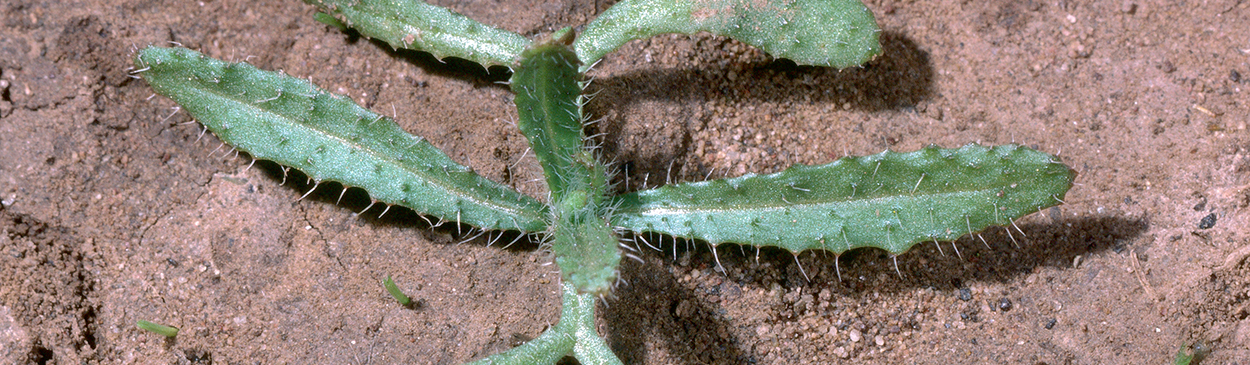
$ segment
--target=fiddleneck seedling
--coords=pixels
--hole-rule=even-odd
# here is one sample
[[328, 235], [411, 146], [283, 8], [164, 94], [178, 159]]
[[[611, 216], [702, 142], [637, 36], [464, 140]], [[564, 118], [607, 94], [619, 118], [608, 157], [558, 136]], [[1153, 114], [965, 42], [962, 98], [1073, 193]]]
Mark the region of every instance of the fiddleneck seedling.
[[929, 147], [910, 153], [885, 152], [871, 156], [848, 157], [820, 166], [797, 165], [778, 173], [675, 184], [614, 196], [609, 170], [584, 134], [587, 67], [627, 41], [667, 33], [708, 32], [738, 40], [801, 64], [844, 68], [864, 63], [879, 54], [878, 29], [871, 13], [857, 0], [715, 0], [691, 2], [674, 0], [624, 0], [609, 8], [577, 34], [567, 28], [534, 42], [518, 34], [484, 25], [451, 11], [414, 0], [304, 0], [325, 11], [317, 19], [404, 48], [511, 68], [519, 126], [543, 169], [549, 192], [544, 203], [484, 177], [457, 163], [422, 138], [406, 133], [393, 121], [300, 79], [210, 58], [188, 49], [148, 47], [136, 55], [136, 72], [159, 93], [173, 99], [223, 141], [253, 156], [303, 171], [318, 184], [327, 180], [365, 189], [375, 202], [408, 207], [422, 215], [490, 231], [507, 230], [536, 235], [553, 255], [561, 273], [563, 293], [561, 320], [535, 339], [513, 349], [476, 361], [485, 364], [552, 364], [569, 353], [585, 364], [620, 364], [593, 326], [595, 303], [615, 282], [626, 232], [659, 234], [708, 242], [782, 248], [796, 254], [806, 250], [824, 250], [839, 254], [855, 248], [874, 247], [898, 256], [920, 242], [950, 241], [992, 226], [1014, 225], [1014, 219], [1060, 203], [1074, 180], [1074, 172], [1052, 155], [1015, 145], [990, 147], [971, 145], [956, 149]]

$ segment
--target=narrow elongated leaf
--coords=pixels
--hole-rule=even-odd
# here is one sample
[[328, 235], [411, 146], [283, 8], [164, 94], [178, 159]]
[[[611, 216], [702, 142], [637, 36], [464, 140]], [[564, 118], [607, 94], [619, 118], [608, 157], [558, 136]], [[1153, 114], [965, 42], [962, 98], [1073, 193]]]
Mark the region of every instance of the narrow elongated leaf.
[[886, 152], [870, 156], [845, 158], [822, 166], [796, 165], [782, 172], [665, 186], [618, 197], [619, 208], [613, 218], [614, 225], [641, 232], [657, 232], [680, 237], [701, 239], [713, 243], [731, 242], [759, 246], [775, 246], [797, 252], [814, 248], [838, 252], [861, 247], [877, 247], [898, 255], [916, 243], [931, 240], [950, 240], [996, 225], [1005, 225], [1022, 216], [1061, 203], [1076, 174], [1052, 155], [1013, 145], [990, 147], [970, 145], [955, 150], [930, 147], [911, 153]]
[[364, 36], [381, 40], [398, 49], [408, 49], [429, 52], [439, 59], [450, 56], [477, 62], [485, 66], [497, 65], [508, 66], [530, 42], [519, 34], [486, 25], [444, 8], [428, 4], [419, 0], [303, 0], [307, 3], [319, 6], [322, 10], [339, 18], [343, 24], [358, 31]]
[[585, 148], [581, 111], [577, 101], [582, 90], [578, 83], [580, 76], [576, 69], [580, 62], [567, 44], [572, 33], [568, 32], [563, 39], [544, 41], [524, 51], [515, 64], [510, 86], [516, 95], [514, 100], [518, 113], [518, 127], [526, 137], [544, 171], [553, 202], [559, 201], [570, 185], [580, 185], [574, 180], [585, 180], [590, 172], [574, 163], [574, 158]]
[[858, 0], [622, 0], [601, 14], [587, 26], [575, 45], [579, 57], [588, 64], [593, 64], [604, 55], [631, 40], [649, 38], [656, 35], [671, 33], [692, 34], [703, 31], [732, 38], [757, 47], [774, 56], [793, 60], [800, 64], [843, 68], [862, 64], [881, 53], [878, 37], [880, 31], [871, 12]]
[[600, 294], [608, 291], [616, 276], [621, 255], [615, 244], [617, 238], [604, 217], [607, 186], [606, 170], [593, 153], [584, 148], [581, 109], [577, 101], [580, 93], [577, 57], [569, 47], [572, 33], [567, 31], [562, 38], [538, 42], [518, 59], [510, 85], [516, 94], [515, 103], [518, 108], [518, 126], [525, 135], [543, 168], [551, 193], [550, 200], [555, 211], [550, 243], [564, 281], [576, 287], [579, 292]]
[[515, 230], [532, 232], [546, 229], [546, 209], [541, 203], [510, 188], [484, 178], [454, 161], [422, 138], [408, 134], [390, 119], [360, 107], [346, 99], [317, 88], [305, 80], [260, 70], [246, 63], [226, 63], [187, 49], [150, 47], [140, 52], [136, 61], [140, 74], [159, 93], [172, 99], [225, 142], [260, 159], [271, 160], [303, 171], [316, 181], [330, 180], [366, 189], [374, 199], [389, 204], [399, 204], [442, 219], [467, 223], [484, 229]]

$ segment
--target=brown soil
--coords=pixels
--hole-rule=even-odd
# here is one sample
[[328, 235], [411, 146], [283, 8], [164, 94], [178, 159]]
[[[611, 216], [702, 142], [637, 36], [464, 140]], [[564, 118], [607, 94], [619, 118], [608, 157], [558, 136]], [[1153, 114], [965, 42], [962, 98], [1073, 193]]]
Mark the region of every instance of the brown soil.
[[[1250, 363], [1250, 130], [1250, 2], [1229, 0], [1174, 4], [1158, 0], [925, 2], [872, 1], [883, 30], [884, 55], [863, 68], [843, 70], [795, 67], [735, 42], [712, 36], [665, 36], [629, 44], [596, 67], [592, 112], [605, 118], [599, 127], [608, 157], [632, 168], [630, 185], [697, 179], [776, 171], [794, 163], [819, 164], [839, 157], [941, 145], [1021, 143], [1060, 155], [1081, 174], [1063, 206], [1018, 221], [1027, 238], [998, 228], [955, 242], [961, 253], [924, 244], [894, 261], [880, 251], [858, 251], [840, 257], [841, 282], [832, 255], [808, 252], [796, 258], [784, 251], [721, 246], [717, 255], [729, 272], [721, 275], [707, 246], [646, 253], [644, 265], [627, 260], [621, 274], [628, 281], [600, 311], [601, 331], [627, 364], [969, 363], [1167, 364], [1183, 344], [1199, 342], [1211, 349], [1208, 364]], [[557, 275], [533, 244], [503, 250], [481, 238], [465, 243], [455, 228], [431, 228], [409, 210], [362, 211], [368, 196], [353, 188], [338, 205], [339, 187], [323, 187], [299, 201], [310, 186], [296, 172], [284, 181], [280, 167], [237, 156], [141, 81], [126, 77], [135, 47], [177, 43], [219, 57], [299, 76], [388, 115], [486, 176], [536, 196], [544, 194], [537, 165], [510, 119], [515, 118], [502, 70], [485, 71], [465, 62], [441, 63], [420, 52], [399, 52], [312, 21], [313, 8], [299, 2], [103, 0], [51, 2], [8, 0], [0, 8], [0, 363], [383, 363], [454, 364], [480, 358], [537, 335], [558, 317]], [[520, 1], [440, 4], [527, 36], [585, 23], [607, 3]], [[379, 283], [388, 274], [421, 303], [414, 310], [397, 306]], [[135, 320], [150, 320], [182, 328], [174, 341], [135, 328]]]

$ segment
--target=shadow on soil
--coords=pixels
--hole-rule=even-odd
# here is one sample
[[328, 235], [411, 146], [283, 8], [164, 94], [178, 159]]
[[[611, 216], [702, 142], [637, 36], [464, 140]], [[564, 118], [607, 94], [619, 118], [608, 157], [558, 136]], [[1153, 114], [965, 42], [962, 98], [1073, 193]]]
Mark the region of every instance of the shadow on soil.
[[[1026, 224], [1013, 234], [1000, 227], [938, 247], [928, 242], [895, 259], [879, 249], [856, 250], [836, 256], [820, 252], [802, 252], [797, 259], [787, 251], [771, 248], [756, 251], [738, 245], [723, 245], [713, 256], [706, 243], [667, 240], [662, 252], [644, 252], [644, 263], [624, 260], [620, 274], [626, 283], [615, 291], [616, 299], [601, 307], [610, 345], [626, 364], [647, 358], [647, 339], [659, 339], [659, 345], [685, 363], [748, 363], [756, 361], [731, 327], [719, 302], [721, 297], [746, 287], [770, 288], [774, 282], [788, 288], [804, 287], [804, 292], [831, 290], [837, 296], [859, 298], [872, 292], [887, 293], [922, 288], [955, 291], [971, 280], [1005, 282], [1043, 266], [1070, 267], [1074, 257], [1126, 249], [1148, 226], [1146, 220], [1120, 217], [1062, 218], [1052, 213], [1050, 224]], [[616, 104], [589, 108], [592, 114], [601, 115], [602, 108], [618, 108], [642, 100], [676, 100], [684, 103], [718, 100], [831, 104], [870, 111], [905, 110], [930, 97], [935, 73], [928, 54], [902, 33], [882, 33], [883, 55], [864, 67], [841, 70], [796, 66], [786, 59], [749, 66], [740, 79], [755, 81], [741, 86], [726, 82], [729, 68], [711, 65], [685, 69], [647, 69], [595, 81], [593, 92], [601, 92], [597, 100], [611, 100]], [[374, 206], [366, 193], [359, 189], [344, 189], [337, 183], [315, 189], [307, 198], [333, 204], [354, 212], [369, 211], [361, 217], [373, 224], [404, 226], [437, 241], [432, 232], [464, 232], [456, 240], [472, 238], [467, 226], [431, 224], [407, 208]], [[424, 52], [390, 50], [389, 46], [375, 41], [378, 47], [433, 74], [471, 81], [475, 87], [507, 87], [496, 83], [511, 75], [498, 67], [487, 70], [472, 62], [455, 59], [440, 61]], [[680, 284], [672, 268], [674, 255], [697, 269], [723, 278], [721, 285], [693, 288]], [[293, 181], [295, 190], [307, 192], [312, 187], [300, 172], [286, 172], [271, 162], [257, 164], [275, 180]], [[484, 238], [476, 242], [520, 241], [509, 250], [535, 250], [538, 244], [510, 232], [499, 239]], [[776, 308], [778, 321], [797, 320], [798, 308]], [[613, 136], [620, 123], [605, 123], [602, 131]], [[714, 271], [718, 264], [729, 269], [727, 275]], [[773, 265], [751, 265], [755, 262], [769, 262]], [[666, 85], [689, 85], [673, 89]], [[648, 164], [661, 169], [665, 164]]]
[[[620, 273], [626, 283], [615, 290], [615, 298], [599, 308], [608, 327], [605, 334], [615, 353], [628, 364], [647, 358], [647, 339], [657, 339], [667, 352], [683, 359], [683, 363], [747, 363], [760, 360], [743, 351], [750, 340], [737, 338], [719, 302], [731, 299], [747, 288], [772, 288], [776, 284], [791, 290], [802, 286], [805, 293], [829, 291], [835, 296], [858, 300], [873, 293], [897, 293], [925, 287], [952, 293], [964, 287], [964, 281], [1008, 282], [1044, 266], [1070, 268], [1074, 257], [1128, 250], [1149, 225], [1145, 219], [1110, 216], [1064, 219], [1057, 207], [1047, 211], [1050, 223], [1030, 223], [1009, 234], [1008, 227], [998, 227], [952, 242], [919, 244], [910, 252], [896, 258], [901, 278], [895, 273], [894, 258], [879, 249], [858, 249], [835, 256], [822, 251], [804, 251], [798, 257], [778, 248], [755, 249], [733, 244], [722, 245], [713, 256], [706, 243], [651, 235], [645, 237], [662, 251], [640, 246], [644, 262], [623, 260]], [[464, 226], [430, 224], [412, 210], [396, 206], [384, 212], [361, 189], [348, 189], [344, 194], [341, 185], [328, 183], [304, 197], [356, 212], [367, 211], [360, 217], [371, 224], [406, 227], [434, 242], [453, 243], [461, 240], [493, 243], [503, 246], [515, 240], [508, 250], [527, 251], [538, 249], [537, 243], [514, 232], [474, 239], [477, 230]], [[286, 179], [287, 186], [306, 193], [313, 187], [303, 174], [293, 169], [284, 173], [279, 165], [265, 161], [255, 165], [275, 180]], [[719, 285], [681, 284], [675, 274], [693, 269], [718, 277]], [[772, 306], [775, 321], [796, 321], [805, 309], [791, 303]], [[715, 271], [719, 262], [729, 273]], [[450, 242], [443, 236], [439, 232], [456, 237]]]
[[[955, 254], [950, 242], [944, 242], [941, 253], [932, 243], [920, 244], [910, 252], [898, 257], [897, 266], [903, 277], [899, 278], [891, 257], [882, 250], [862, 249], [844, 253], [840, 258], [820, 252], [804, 252], [799, 255], [802, 270], [788, 251], [771, 248], [758, 251], [736, 245], [722, 245], [718, 250], [719, 262], [728, 270], [727, 275], [715, 271], [717, 262], [705, 243], [674, 242], [666, 237], [659, 253], [643, 246], [645, 263], [624, 260], [620, 274], [629, 283], [615, 290], [616, 299], [601, 308], [603, 317], [608, 324], [608, 340], [614, 351], [628, 364], [648, 357], [646, 339], [656, 339], [666, 352], [680, 358], [687, 364], [752, 362], [752, 355], [744, 352], [743, 343], [753, 341], [736, 337], [719, 302], [740, 295], [742, 289], [754, 287], [768, 290], [775, 283], [790, 289], [803, 287], [803, 293], [831, 291], [833, 296], [860, 300], [873, 293], [905, 292], [921, 287], [954, 293], [964, 286], [964, 280], [1007, 282], [1019, 275], [1025, 275], [1042, 266], [1069, 268], [1077, 255], [1097, 255], [1107, 251], [1121, 252], [1126, 249], [1147, 229], [1148, 222], [1141, 219], [1105, 216], [1088, 218], [1062, 219], [1050, 224], [1025, 224], [1011, 237], [1005, 229], [993, 228], [980, 234], [985, 242], [976, 237], [965, 237], [957, 241], [962, 259]], [[674, 255], [706, 275], [721, 276], [720, 285], [680, 284], [672, 268]], [[773, 308], [775, 321], [796, 321], [804, 309], [798, 305], [784, 303]], [[835, 270], [835, 261], [839, 263], [842, 281]], [[769, 262], [773, 265], [752, 265], [757, 262]], [[669, 254], [674, 245], [677, 253]]]
[[[454, 57], [448, 57], [441, 60], [427, 52], [404, 49], [395, 49], [385, 42], [377, 39], [370, 39], [369, 42], [392, 57], [403, 60], [434, 76], [457, 79], [471, 82], [474, 88], [489, 87], [494, 87], [509, 91], [509, 87], [506, 83], [513, 73], [507, 67], [499, 66], [486, 67], [476, 62]], [[359, 33], [354, 30], [346, 30], [349, 40], [352, 44], [362, 39]]]
[[[881, 36], [883, 54], [863, 67], [840, 70], [823, 67], [797, 66], [791, 61], [782, 59], [754, 64], [698, 65], [688, 68], [645, 68], [595, 80], [587, 90], [593, 97], [586, 106], [587, 116], [605, 119], [588, 128], [587, 135], [604, 134], [603, 150], [607, 160], [623, 162], [622, 175], [633, 178], [632, 186], [641, 186], [643, 174], [661, 179], [666, 176], [682, 176], [683, 170], [691, 170], [694, 177], [710, 173], [705, 166], [669, 165], [673, 161], [683, 161], [693, 151], [690, 131], [715, 122], [702, 114], [676, 116], [685, 124], [666, 125], [652, 135], [637, 137], [648, 139], [645, 144], [660, 146], [651, 150], [638, 150], [627, 143], [629, 127], [621, 115], [631, 109], [631, 104], [656, 100], [662, 103], [701, 104], [712, 102], [731, 105], [787, 104], [794, 105], [827, 105], [830, 109], [847, 108], [873, 112], [911, 109], [932, 96], [935, 73], [929, 54], [904, 35], [886, 31]], [[728, 78], [731, 73], [738, 74], [736, 83]]]
[[449, 221], [442, 221], [435, 217], [419, 214], [411, 209], [398, 205], [389, 206], [380, 202], [374, 202], [365, 190], [355, 187], [344, 190], [344, 186], [338, 182], [326, 181], [315, 186], [303, 172], [296, 169], [285, 169], [280, 165], [271, 161], [257, 160], [253, 168], [259, 169], [270, 179], [276, 182], [281, 182], [284, 188], [289, 188], [306, 195], [301, 199], [315, 201], [335, 206], [335, 208], [349, 211], [366, 224], [401, 228], [421, 236], [426, 240], [438, 244], [479, 243], [505, 248], [513, 252], [529, 252], [539, 248], [539, 240], [527, 239], [526, 235], [512, 231], [501, 232], [494, 231], [484, 232], [468, 224], [459, 225]]
[[[883, 54], [861, 67], [853, 67], [841, 70], [826, 67], [798, 66], [791, 60], [781, 59], [755, 64], [699, 65], [689, 68], [645, 68], [615, 76], [596, 79], [586, 91], [596, 96], [587, 107], [591, 115], [605, 115], [608, 109], [622, 107], [641, 100], [669, 100], [682, 103], [704, 102], [710, 100], [730, 100], [743, 104], [772, 103], [789, 101], [817, 104], [849, 104], [854, 109], [872, 111], [896, 110], [912, 107], [932, 94], [935, 72], [928, 53], [903, 34], [887, 31], [880, 36]], [[736, 81], [730, 81], [728, 75], [737, 71]], [[613, 102], [609, 106], [595, 100]]]

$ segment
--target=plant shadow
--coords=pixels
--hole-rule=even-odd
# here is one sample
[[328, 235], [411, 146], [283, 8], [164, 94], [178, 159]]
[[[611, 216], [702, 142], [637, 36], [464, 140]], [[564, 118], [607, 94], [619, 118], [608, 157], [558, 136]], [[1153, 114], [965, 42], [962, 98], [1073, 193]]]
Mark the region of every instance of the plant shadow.
[[791, 60], [779, 58], [745, 65], [733, 62], [695, 65], [689, 67], [661, 69], [647, 67], [595, 79], [586, 93], [596, 95], [587, 108], [595, 115], [604, 115], [607, 110], [646, 100], [670, 100], [682, 103], [699, 103], [711, 100], [721, 100], [752, 103], [789, 101], [818, 104], [849, 103], [852, 109], [874, 112], [909, 108], [932, 96], [935, 72], [928, 52], [921, 49], [917, 43], [900, 32], [884, 31], [880, 37], [883, 53], [862, 66], [843, 69], [797, 65]]
[[471, 83], [474, 88], [492, 87], [509, 90], [507, 83], [512, 74], [508, 67], [500, 66], [485, 67], [479, 63], [455, 57], [447, 57], [440, 60], [429, 52], [405, 49], [397, 49], [385, 42], [377, 39], [367, 39], [354, 29], [349, 29], [342, 32], [348, 37], [348, 43], [355, 43], [365, 39], [390, 57], [402, 60], [433, 76], [462, 80]]
[[[620, 109], [643, 100], [671, 100], [687, 103], [701, 102], [709, 100], [743, 100], [751, 102], [776, 102], [801, 100], [806, 103], [848, 105], [853, 109], [871, 112], [912, 108], [932, 95], [935, 73], [929, 54], [904, 34], [885, 30], [881, 35], [882, 54], [860, 67], [841, 69], [813, 66], [799, 66], [790, 60], [781, 58], [742, 65], [737, 63], [696, 65], [684, 68], [660, 69], [649, 67], [595, 80], [586, 91], [596, 97], [587, 106], [588, 116], [604, 116], [611, 109]], [[508, 89], [506, 82], [511, 78], [511, 70], [503, 66], [484, 67], [475, 62], [454, 57], [439, 59], [428, 52], [393, 48], [384, 41], [363, 38], [356, 30], [345, 30], [349, 43], [366, 40], [392, 57], [403, 60], [435, 76], [469, 81], [475, 87], [493, 87]], [[753, 82], [734, 83], [727, 80], [732, 68], [746, 70], [735, 78]]]
[[[603, 151], [609, 160], [623, 162], [625, 175], [635, 177], [647, 176], [661, 178], [682, 171], [684, 166], [669, 166], [670, 161], [679, 160], [693, 151], [691, 131], [713, 123], [714, 113], [694, 107], [674, 107], [676, 115], [669, 115], [676, 123], [644, 128], [627, 125], [624, 115], [632, 108], [655, 107], [653, 101], [663, 104], [696, 105], [795, 105], [826, 105], [833, 110], [844, 108], [871, 113], [912, 109], [918, 104], [932, 97], [936, 74], [929, 53], [904, 34], [887, 31], [880, 36], [883, 54], [863, 66], [840, 70], [826, 67], [798, 66], [790, 60], [781, 59], [745, 65], [732, 62], [663, 69], [644, 67], [595, 79], [586, 92], [594, 96], [586, 106], [587, 115], [604, 119], [588, 129], [587, 134], [612, 136], [603, 140]], [[690, 166], [691, 173], [700, 174], [704, 167]], [[632, 186], [641, 186], [642, 178], [633, 178]], [[638, 136], [639, 129], [647, 131]]]
[[256, 160], [254, 167], [260, 170], [268, 178], [280, 183], [284, 187], [306, 194], [302, 199], [332, 205], [336, 208], [352, 212], [355, 218], [376, 226], [399, 228], [421, 236], [426, 240], [436, 244], [449, 244], [470, 243], [501, 247], [511, 252], [530, 252], [538, 249], [541, 241], [528, 238], [526, 234], [514, 231], [493, 231], [485, 232], [468, 224], [461, 224], [451, 221], [443, 221], [435, 217], [420, 214], [409, 208], [399, 205], [387, 205], [381, 202], [375, 202], [364, 189], [356, 187], [345, 187], [337, 182], [327, 181], [317, 184], [311, 182], [305, 173], [295, 168], [286, 169], [275, 162], [264, 160]]
[[[645, 262], [624, 261], [620, 275], [629, 283], [618, 287], [608, 305], [601, 306], [601, 316], [607, 324], [605, 334], [614, 351], [627, 363], [641, 363], [651, 351], [663, 352], [685, 364], [737, 364], [761, 361], [752, 351], [757, 338], [741, 338], [723, 303], [733, 303], [747, 290], [768, 291], [779, 286], [790, 292], [801, 288], [801, 293], [822, 293], [829, 290], [833, 298], [848, 297], [855, 301], [876, 300], [875, 296], [912, 291], [921, 287], [956, 294], [966, 281], [1006, 283], [1044, 267], [1071, 268], [1074, 257], [1129, 250], [1149, 226], [1145, 219], [1110, 216], [1054, 219], [1058, 213], [1051, 211], [1051, 222], [1025, 224], [1011, 237], [1004, 228], [994, 227], [978, 235], [966, 236], [954, 242], [943, 242], [942, 252], [932, 243], [917, 244], [909, 253], [897, 256], [898, 277], [892, 257], [878, 249], [858, 249], [837, 256], [823, 252], [804, 251], [797, 258], [786, 250], [770, 248], [760, 250], [732, 244], [719, 246], [714, 257], [706, 243], [662, 238], [661, 253], [641, 245]], [[758, 310], [770, 312], [770, 323], [797, 321], [809, 307], [784, 301]], [[727, 269], [725, 275], [715, 270], [718, 264]], [[950, 245], [959, 245], [959, 257]], [[659, 237], [652, 235], [649, 242], [655, 243]]]

